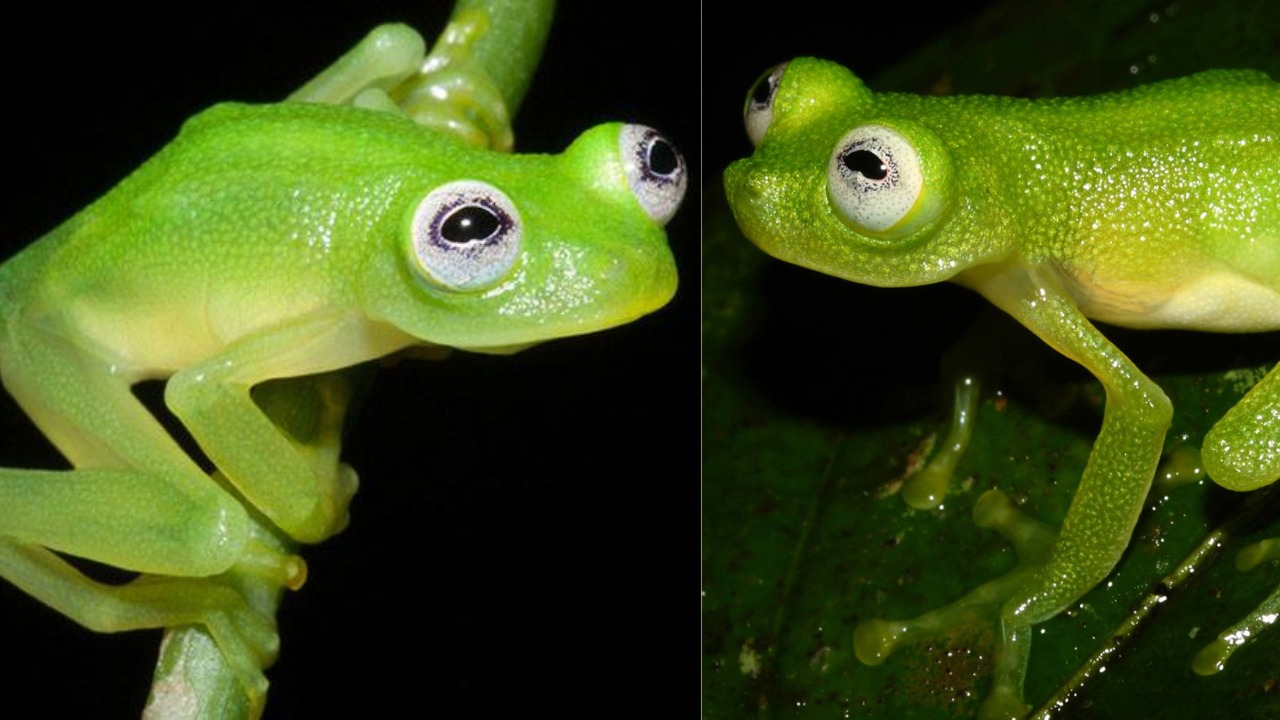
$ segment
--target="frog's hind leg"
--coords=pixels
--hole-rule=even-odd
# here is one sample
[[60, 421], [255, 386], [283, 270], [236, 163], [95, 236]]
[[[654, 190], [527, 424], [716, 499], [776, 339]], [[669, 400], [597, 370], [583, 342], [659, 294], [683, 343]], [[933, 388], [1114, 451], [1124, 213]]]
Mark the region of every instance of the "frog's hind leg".
[[243, 506], [210, 479], [131, 392], [129, 379], [112, 371], [111, 363], [80, 350], [60, 335], [34, 322], [4, 338], [0, 378], [27, 414], [76, 469], [67, 471], [0, 469], [0, 535], [136, 571], [187, 576], [208, 576], [228, 570], [240, 557], [250, 536], [250, 521]]
[[[82, 350], [40, 323], [26, 323], [4, 335], [0, 374], [13, 395], [76, 470], [0, 470], [0, 575], [79, 623], [104, 632], [197, 623], [208, 627], [252, 697], [265, 687], [261, 672], [275, 656], [277, 642], [272, 620], [252, 610], [238, 593], [217, 577], [230, 569], [264, 564], [279, 567], [282, 577], [300, 569], [300, 561], [267, 550], [252, 538], [252, 522], [244, 508], [192, 461], [131, 392], [128, 379], [112, 372], [108, 363]], [[87, 558], [147, 574], [124, 586], [103, 585], [83, 575], [53, 551]]]
[[1231, 490], [1246, 491], [1257, 489], [1280, 479], [1280, 365], [1277, 365], [1216, 423], [1206, 436], [1202, 449], [1202, 454], [1208, 474], [1218, 484]]
[[261, 670], [273, 662], [278, 651], [278, 638], [273, 619], [252, 610], [239, 592], [214, 580], [143, 575], [125, 585], [109, 585], [89, 578], [47, 549], [0, 537], [0, 574], [23, 591], [85, 627], [98, 632], [114, 632], [200, 624], [209, 630], [253, 703], [260, 704], [266, 693], [267, 681]]

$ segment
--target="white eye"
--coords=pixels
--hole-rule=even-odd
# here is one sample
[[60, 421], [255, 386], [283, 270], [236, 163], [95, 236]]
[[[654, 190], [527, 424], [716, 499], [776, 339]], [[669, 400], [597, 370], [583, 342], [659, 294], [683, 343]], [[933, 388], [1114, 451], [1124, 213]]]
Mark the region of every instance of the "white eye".
[[522, 229], [520, 217], [512, 201], [497, 188], [479, 181], [465, 180], [450, 183], [434, 190], [421, 201], [413, 217], [411, 227], [413, 256], [425, 277], [435, 285], [451, 290], [474, 290], [487, 288], [506, 276], [519, 257]]
[[646, 126], [631, 124], [622, 127], [619, 140], [622, 162], [630, 188], [648, 215], [658, 224], [665, 224], [676, 212], [683, 198], [687, 183], [687, 169], [683, 158], [674, 145], [655, 130]]
[[911, 142], [894, 130], [880, 125], [866, 125], [850, 131], [837, 143], [828, 167], [828, 196], [843, 219], [860, 229], [876, 232], [891, 230], [906, 218], [915, 206], [923, 188], [923, 173], [918, 155]]
[[759, 145], [773, 119], [773, 102], [787, 65], [783, 63], [768, 70], [754, 84], [748, 95], [744, 110], [744, 120], [747, 134], [753, 145]]

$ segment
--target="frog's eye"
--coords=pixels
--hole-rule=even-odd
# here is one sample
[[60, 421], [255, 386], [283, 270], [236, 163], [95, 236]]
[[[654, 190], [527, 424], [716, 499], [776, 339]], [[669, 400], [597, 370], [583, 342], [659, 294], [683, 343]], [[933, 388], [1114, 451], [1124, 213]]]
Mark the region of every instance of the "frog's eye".
[[925, 173], [915, 146], [903, 134], [882, 125], [865, 125], [848, 132], [836, 145], [828, 166], [827, 186], [829, 199], [841, 220], [858, 230], [894, 237], [900, 237], [914, 231], [937, 214], [937, 203], [926, 202]]
[[421, 201], [413, 217], [411, 226], [412, 250], [416, 265], [430, 282], [445, 289], [462, 291], [484, 289], [504, 278], [519, 258], [522, 230], [521, 220], [514, 204], [502, 191], [482, 181], [464, 180], [450, 183], [434, 190]]
[[755, 83], [749, 93], [744, 107], [744, 118], [747, 134], [753, 145], [759, 145], [773, 119], [773, 103], [787, 65], [785, 63], [776, 66], [765, 72]]
[[665, 224], [676, 212], [683, 198], [687, 184], [687, 169], [683, 158], [673, 144], [655, 130], [644, 125], [623, 125], [620, 134], [620, 149], [624, 170], [631, 190], [649, 217], [659, 224]]

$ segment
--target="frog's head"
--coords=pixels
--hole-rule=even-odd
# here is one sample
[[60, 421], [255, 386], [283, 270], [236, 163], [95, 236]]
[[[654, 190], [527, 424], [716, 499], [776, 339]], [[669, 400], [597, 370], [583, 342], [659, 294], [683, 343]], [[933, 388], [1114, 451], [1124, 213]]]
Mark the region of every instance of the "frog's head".
[[587, 130], [561, 155], [513, 155], [457, 148], [447, 165], [457, 168], [447, 179], [436, 169], [405, 182], [399, 216], [391, 219], [393, 252], [383, 252], [368, 264], [363, 291], [366, 312], [426, 342], [477, 351], [504, 352], [553, 338], [591, 332], [626, 323], [663, 306], [674, 296], [678, 276], [663, 228], [680, 204], [687, 184], [687, 166], [672, 144], [649, 127], [612, 123]]
[[982, 234], [975, 235], [973, 199], [959, 194], [953, 150], [937, 131], [944, 119], [927, 111], [929, 99], [895, 95], [875, 95], [853, 74], [837, 64], [811, 58], [800, 58], [769, 70], [756, 84], [747, 98], [745, 113], [747, 132], [756, 149], [752, 157], [733, 163], [725, 172], [726, 192], [736, 220], [747, 237], [774, 257], [857, 282], [880, 286], [905, 286], [939, 282], [992, 257]]

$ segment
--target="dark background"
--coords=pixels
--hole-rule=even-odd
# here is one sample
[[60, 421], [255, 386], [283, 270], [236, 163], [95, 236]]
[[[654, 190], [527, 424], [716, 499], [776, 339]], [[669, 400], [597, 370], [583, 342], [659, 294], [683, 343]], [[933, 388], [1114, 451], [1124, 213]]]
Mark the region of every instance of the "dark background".
[[[519, 149], [556, 153], [590, 125], [609, 120], [639, 121], [661, 129], [684, 151], [694, 170], [684, 208], [667, 229], [683, 276], [673, 304], [631, 325], [591, 336], [561, 340], [507, 358], [457, 354], [442, 362], [407, 362], [381, 370], [349, 426], [345, 457], [362, 475], [349, 529], [323, 545], [304, 549], [311, 577], [281, 608], [282, 656], [272, 670], [267, 718], [455, 710], [488, 717], [541, 710], [559, 717], [595, 716], [625, 707], [641, 714], [669, 707], [674, 685], [694, 693], [693, 643], [688, 624], [675, 623], [676, 607], [688, 611], [692, 580], [698, 484], [698, 238], [700, 167], [699, 11], [696, 3], [670, 2], [563, 2], [543, 62], [515, 126]], [[449, 3], [352, 3], [350, 8], [269, 8], [232, 2], [185, 5], [173, 15], [118, 7], [30, 7], [23, 21], [9, 20], [0, 53], [7, 62], [7, 185], [0, 229], [0, 256], [7, 257], [103, 193], [175, 135], [183, 119], [218, 101], [274, 102], [324, 67], [379, 22], [405, 20], [433, 40]], [[1, 716], [38, 706], [42, 717], [137, 717], [146, 698], [159, 632], [94, 635], [0, 582], [0, 628], [7, 651]], [[1, 414], [6, 466], [59, 467], [61, 462], [6, 398]]]

